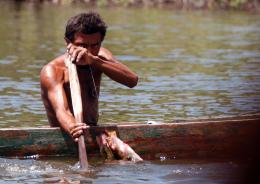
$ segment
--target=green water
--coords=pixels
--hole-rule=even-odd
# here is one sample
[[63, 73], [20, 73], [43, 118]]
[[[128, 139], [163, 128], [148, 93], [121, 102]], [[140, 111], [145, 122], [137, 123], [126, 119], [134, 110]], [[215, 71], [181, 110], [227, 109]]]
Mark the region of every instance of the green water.
[[[139, 85], [133, 89], [129, 89], [112, 81], [104, 76], [101, 89], [100, 106], [100, 122], [145, 122], [149, 120], [169, 122], [179, 119], [207, 118], [259, 113], [260, 106], [260, 14], [241, 12], [180, 11], [158, 9], [132, 9], [110, 8], [98, 10], [109, 25], [108, 33], [103, 46], [111, 50], [118, 59], [128, 66], [139, 75]], [[76, 5], [72, 6], [58, 6], [43, 4], [13, 3], [13, 1], [0, 1], [0, 117], [0, 127], [48, 126], [44, 108], [40, 98], [39, 75], [42, 66], [65, 51], [65, 45], [63, 40], [64, 26], [67, 19], [77, 13], [87, 11], [88, 7]], [[107, 163], [89, 160], [94, 171], [90, 174], [81, 174], [77, 172], [75, 164], [78, 160], [74, 158], [51, 158], [36, 160], [24, 160], [0, 158], [0, 183], [56, 183], [63, 177], [75, 182], [88, 183], [212, 183], [237, 183], [240, 179], [238, 172], [244, 166], [230, 161], [174, 161], [164, 160], [151, 162], [147, 161], [140, 164], [118, 163]]]
[[[116, 57], [139, 75], [139, 85], [133, 89], [129, 89], [112, 81], [104, 76], [102, 86], [100, 101], [100, 122], [120, 122], [124, 121], [143, 122], [149, 120], [170, 122], [175, 119], [188, 119], [200, 117], [208, 117], [233, 116], [260, 112], [260, 102], [260, 14], [240, 12], [188, 12], [158, 9], [129, 9], [112, 8], [98, 10], [109, 25], [108, 33], [103, 46], [111, 50]], [[0, 127], [23, 126], [37, 126], [48, 125], [46, 118], [45, 111], [40, 98], [39, 74], [41, 67], [66, 50], [63, 37], [66, 20], [77, 13], [86, 11], [88, 7], [80, 6], [58, 6], [43, 4], [16, 3], [1, 1], [0, 24]]]

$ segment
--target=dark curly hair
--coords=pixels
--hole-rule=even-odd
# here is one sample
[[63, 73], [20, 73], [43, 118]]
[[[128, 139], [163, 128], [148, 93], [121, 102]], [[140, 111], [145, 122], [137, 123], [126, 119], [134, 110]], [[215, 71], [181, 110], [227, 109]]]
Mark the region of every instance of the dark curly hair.
[[91, 11], [93, 12], [86, 13], [82, 13], [70, 18], [67, 23], [65, 33], [65, 37], [71, 41], [72, 43], [74, 40], [74, 36], [76, 33], [91, 34], [96, 33], [100, 33], [102, 42], [106, 34], [107, 25], [106, 24], [98, 13]]

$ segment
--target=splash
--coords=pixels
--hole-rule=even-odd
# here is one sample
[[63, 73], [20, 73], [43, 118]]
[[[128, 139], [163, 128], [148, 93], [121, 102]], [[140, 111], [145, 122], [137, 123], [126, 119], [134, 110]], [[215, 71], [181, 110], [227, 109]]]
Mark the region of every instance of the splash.
[[34, 174], [43, 174], [53, 172], [60, 173], [62, 173], [65, 172], [61, 169], [54, 168], [52, 165], [47, 162], [37, 161], [33, 159], [20, 160], [18, 159], [4, 159], [0, 158], [0, 171], [3, 171], [0, 173], [6, 173], [4, 174], [13, 176], [15, 175]]

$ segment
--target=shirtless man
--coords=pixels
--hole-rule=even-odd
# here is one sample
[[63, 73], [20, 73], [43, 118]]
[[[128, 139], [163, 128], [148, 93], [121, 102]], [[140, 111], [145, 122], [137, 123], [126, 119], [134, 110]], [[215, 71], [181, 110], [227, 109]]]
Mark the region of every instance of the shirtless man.
[[[105, 48], [101, 47], [102, 42], [105, 36], [107, 26], [98, 13], [92, 12], [77, 15], [69, 19], [66, 26], [65, 39], [67, 46], [67, 53], [64, 54], [53, 60], [42, 68], [40, 75], [41, 85], [41, 93], [44, 105], [46, 109], [49, 122], [52, 127], [57, 127], [59, 126], [66, 132], [77, 142], [79, 137], [88, 126], [97, 125], [98, 119], [98, 103], [101, 77], [103, 73], [113, 80], [131, 88], [137, 85], [138, 80], [138, 76], [129, 69], [128, 67], [117, 61], [110, 51]], [[83, 123], [76, 123], [73, 115], [72, 106], [69, 83], [68, 70], [64, 62], [65, 58], [70, 56], [77, 66], [78, 73], [81, 90], [83, 110]]]

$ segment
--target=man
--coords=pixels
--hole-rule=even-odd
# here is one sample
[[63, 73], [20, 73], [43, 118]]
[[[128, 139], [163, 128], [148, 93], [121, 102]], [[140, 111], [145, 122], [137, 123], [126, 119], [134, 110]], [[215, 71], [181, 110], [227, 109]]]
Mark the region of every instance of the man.
[[[101, 77], [103, 73], [113, 80], [131, 88], [137, 85], [138, 79], [137, 75], [131, 71], [128, 67], [117, 61], [110, 51], [100, 46], [106, 35], [106, 30], [107, 26], [98, 13], [91, 12], [89, 13], [83, 13], [73, 17], [68, 20], [65, 33], [65, 39], [67, 46], [67, 53], [64, 54], [53, 60], [45, 66], [43, 68], [40, 75], [41, 85], [41, 92], [44, 105], [46, 109], [49, 122], [51, 126], [55, 127], [59, 126], [66, 132], [77, 142], [79, 137], [88, 126], [97, 125], [98, 119], [98, 101], [100, 89], [100, 85]], [[64, 61], [66, 57], [71, 57], [73, 61], [77, 66], [78, 75], [81, 88], [83, 111], [83, 122], [77, 124], [73, 116], [71, 97], [69, 83], [68, 69], [67, 68]], [[102, 139], [104, 143], [106, 139]]]

